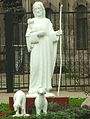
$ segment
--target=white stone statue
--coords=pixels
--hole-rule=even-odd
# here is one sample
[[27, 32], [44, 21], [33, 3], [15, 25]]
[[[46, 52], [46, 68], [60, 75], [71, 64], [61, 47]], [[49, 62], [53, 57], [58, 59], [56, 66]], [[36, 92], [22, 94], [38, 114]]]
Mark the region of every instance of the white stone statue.
[[[52, 88], [51, 81], [54, 69], [56, 59], [57, 43], [58, 39], [59, 41], [59, 35], [60, 35], [63, 33], [59, 31], [54, 31], [53, 26], [51, 22], [48, 18], [45, 17], [45, 9], [42, 3], [38, 1], [33, 4], [33, 10], [34, 18], [29, 18], [28, 21], [28, 25], [26, 33], [26, 41], [28, 52], [31, 52], [30, 59], [30, 77], [29, 90], [29, 94], [27, 94], [27, 98], [29, 96], [34, 96], [38, 95], [36, 94], [39, 87], [42, 87], [46, 89], [48, 97], [49, 96], [54, 96], [54, 94], [50, 94], [49, 92]], [[49, 94], [51, 95], [48, 95]]]
[[38, 95], [35, 100], [36, 114], [39, 115], [40, 115], [41, 111], [43, 111], [43, 113], [47, 114], [47, 110], [48, 102], [45, 96], [46, 92], [44, 88], [39, 88], [37, 92], [38, 92]]
[[[26, 114], [26, 97], [24, 92], [20, 90], [18, 90], [14, 95], [13, 99], [14, 101], [13, 108], [14, 106], [14, 111], [16, 111], [16, 113], [17, 114], [13, 115], [13, 117], [18, 116], [16, 117], [23, 116], [29, 116], [29, 114]], [[21, 115], [20, 112], [20, 108], [21, 110]]]

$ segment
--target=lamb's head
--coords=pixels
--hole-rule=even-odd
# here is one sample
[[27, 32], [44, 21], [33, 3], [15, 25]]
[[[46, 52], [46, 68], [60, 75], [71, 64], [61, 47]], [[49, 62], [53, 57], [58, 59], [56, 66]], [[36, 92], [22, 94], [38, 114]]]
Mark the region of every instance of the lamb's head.
[[38, 92], [38, 94], [42, 95], [46, 94], [46, 90], [43, 88], [39, 88], [37, 92]]

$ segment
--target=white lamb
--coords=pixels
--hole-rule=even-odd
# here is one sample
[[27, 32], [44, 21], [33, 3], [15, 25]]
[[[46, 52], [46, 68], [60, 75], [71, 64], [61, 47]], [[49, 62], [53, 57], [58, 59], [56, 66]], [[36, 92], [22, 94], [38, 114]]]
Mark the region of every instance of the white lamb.
[[36, 114], [39, 115], [40, 115], [41, 111], [43, 111], [43, 113], [47, 114], [47, 108], [48, 104], [47, 100], [45, 96], [46, 92], [45, 89], [41, 88], [39, 88], [38, 91], [38, 95], [35, 100]]
[[[26, 116], [27, 115], [26, 112], [26, 97], [24, 92], [20, 90], [15, 93], [13, 98], [14, 102], [13, 107], [14, 107], [14, 111], [16, 111], [16, 114], [12, 116]], [[21, 109], [21, 114], [19, 113], [19, 109]]]

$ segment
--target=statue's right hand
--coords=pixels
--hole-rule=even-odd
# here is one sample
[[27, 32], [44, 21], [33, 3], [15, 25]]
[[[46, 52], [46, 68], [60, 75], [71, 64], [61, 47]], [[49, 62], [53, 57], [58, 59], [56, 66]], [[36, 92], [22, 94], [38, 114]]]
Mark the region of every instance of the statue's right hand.
[[56, 36], [58, 36], [62, 35], [62, 30], [58, 30], [57, 32], [56, 30]]

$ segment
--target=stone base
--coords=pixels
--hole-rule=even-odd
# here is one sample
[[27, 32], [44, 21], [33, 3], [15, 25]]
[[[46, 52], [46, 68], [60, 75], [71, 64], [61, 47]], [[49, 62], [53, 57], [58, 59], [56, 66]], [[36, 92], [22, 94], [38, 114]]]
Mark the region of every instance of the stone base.
[[46, 93], [45, 96], [46, 97], [51, 98], [49, 97], [54, 97], [56, 96], [52, 93]]
[[[69, 98], [67, 97], [46, 97], [48, 102], [53, 102], [65, 104], [69, 104]], [[28, 110], [30, 106], [30, 105], [34, 105], [35, 97], [27, 97], [26, 100], [26, 113], [29, 114], [30, 114], [28, 111]], [[14, 110], [13, 107], [13, 102], [14, 104], [13, 99], [13, 97], [9, 97], [9, 105], [11, 110], [13, 111]]]
[[31, 115], [28, 114], [24, 114], [26, 115], [20, 114], [16, 114], [12, 116], [15, 117], [26, 117]]
[[31, 95], [29, 92], [26, 96], [26, 98], [35, 98], [39, 95], [36, 93], [33, 94], [32, 92]]
[[[25, 96], [28, 98], [34, 98], [38, 96], [38, 94], [36, 93], [29, 93]], [[52, 93], [47, 93], [46, 92], [45, 97], [54, 97], [56, 96]]]

